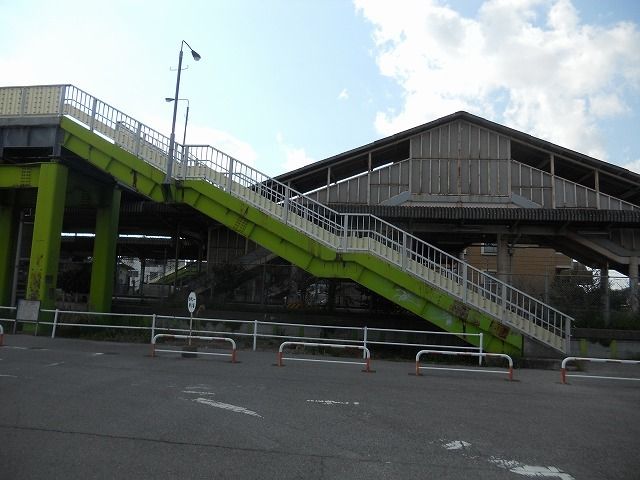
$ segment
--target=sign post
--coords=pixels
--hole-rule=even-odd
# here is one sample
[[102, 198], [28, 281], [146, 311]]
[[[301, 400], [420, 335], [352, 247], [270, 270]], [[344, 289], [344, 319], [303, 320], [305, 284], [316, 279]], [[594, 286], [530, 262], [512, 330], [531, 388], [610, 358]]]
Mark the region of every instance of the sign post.
[[190, 314], [190, 320], [189, 337], [188, 344], [191, 345], [191, 341], [193, 321], [193, 314], [195, 310], [197, 302], [196, 293], [192, 291], [189, 295], [187, 301], [187, 307]]

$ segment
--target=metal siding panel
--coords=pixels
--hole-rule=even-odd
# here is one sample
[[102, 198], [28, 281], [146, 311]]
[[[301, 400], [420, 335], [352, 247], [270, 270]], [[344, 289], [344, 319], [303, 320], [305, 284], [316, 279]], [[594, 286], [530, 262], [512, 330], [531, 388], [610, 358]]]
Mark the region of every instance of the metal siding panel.
[[479, 153], [479, 158], [488, 158], [488, 131], [483, 129], [480, 130], [479, 141], [480, 146]]
[[577, 199], [576, 197], [577, 206], [585, 208], [587, 207], [587, 190], [584, 188], [578, 188], [577, 193]]
[[460, 135], [461, 135], [460, 142], [460, 155], [459, 153], [460, 158], [470, 158], [470, 128], [469, 124], [465, 122], [461, 122]]
[[555, 201], [556, 207], [561, 208], [565, 207], [564, 198], [564, 194], [563, 181], [559, 178], [554, 176]]
[[509, 140], [506, 136], [499, 135], [499, 158], [504, 159], [508, 159], [509, 155]]
[[464, 194], [471, 194], [472, 190], [470, 172], [470, 163], [469, 159], [460, 159], [461, 193]]
[[422, 174], [422, 166], [425, 161], [421, 159], [419, 160], [414, 160], [411, 165], [412, 170], [411, 179], [411, 192], [422, 193], [422, 185], [423, 181]]
[[480, 131], [478, 127], [474, 125], [470, 125], [470, 158], [480, 158]]
[[406, 187], [403, 189], [409, 189], [409, 181], [410, 175], [409, 173], [412, 167], [412, 162], [404, 161], [406, 162], [402, 162], [401, 167], [401, 173], [400, 182], [403, 187]]
[[449, 152], [449, 158], [458, 158], [458, 139], [459, 133], [458, 122], [449, 124], [449, 144], [448, 148]]
[[365, 204], [367, 200], [367, 195], [368, 179], [368, 175], [364, 175], [366, 176], [359, 177], [358, 182], [359, 180], [359, 193], [358, 197], [359, 203], [361, 203]]
[[500, 181], [497, 189], [496, 193], [500, 195], [508, 195], [509, 191], [508, 180], [508, 170], [509, 166], [508, 161], [503, 160], [498, 163], [498, 169]]
[[440, 194], [442, 191], [441, 187], [440, 170], [440, 161], [433, 159], [428, 161], [428, 171], [430, 172], [429, 191], [424, 193], [435, 194]]
[[490, 193], [489, 188], [489, 183], [490, 181], [488, 169], [488, 162], [483, 159], [477, 161], [478, 165], [479, 189], [480, 195], [487, 195]]
[[566, 206], [567, 207], [576, 207], [576, 199], [575, 190], [570, 182], [565, 181], [563, 184]]
[[415, 136], [411, 138], [410, 157], [414, 158], [420, 156], [420, 152], [421, 138], [420, 136]]
[[498, 141], [497, 134], [493, 132], [489, 132], [489, 157], [493, 159], [498, 158]]

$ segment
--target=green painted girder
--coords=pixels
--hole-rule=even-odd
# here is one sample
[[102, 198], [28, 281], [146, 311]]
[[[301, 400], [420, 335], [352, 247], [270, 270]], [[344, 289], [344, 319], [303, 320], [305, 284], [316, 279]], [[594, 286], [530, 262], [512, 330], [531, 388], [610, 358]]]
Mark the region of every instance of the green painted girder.
[[[103, 203], [103, 199], [100, 194], [103, 184], [71, 171], [68, 174], [65, 205], [69, 207], [80, 206], [99, 206]], [[0, 165], [0, 189], [4, 189], [14, 191], [28, 189], [37, 189], [40, 181], [40, 167], [51, 162], [44, 162], [20, 165]], [[15, 202], [17, 206], [33, 204], [33, 202], [22, 201], [18, 195]]]
[[[484, 333], [484, 347], [486, 351], [506, 353], [518, 356], [522, 351], [522, 337], [485, 314], [464, 305], [448, 294], [432, 287], [393, 265], [371, 254], [358, 252], [341, 254], [234, 197], [206, 182], [195, 180], [188, 180], [183, 182], [178, 191], [178, 199], [222, 223], [231, 229], [259, 244], [317, 277], [346, 278], [353, 280], [447, 331], [471, 333]], [[464, 337], [465, 341], [478, 345], [477, 337]]]
[[60, 125], [65, 133], [62, 146], [84, 159], [97, 168], [109, 174], [124, 185], [154, 201], [163, 202], [171, 198], [163, 187], [165, 175], [160, 169], [154, 167], [112, 143], [106, 140], [70, 119], [62, 116]]
[[[155, 201], [182, 201], [317, 277], [351, 279], [447, 331], [471, 333], [484, 333], [484, 347], [486, 351], [522, 355], [523, 337], [483, 313], [458, 302], [453, 296], [432, 287], [384, 260], [364, 252], [339, 253], [289, 226], [204, 181], [198, 180], [186, 180], [170, 187], [170, 191], [163, 185], [164, 173], [67, 118], [61, 118], [61, 126], [65, 133], [63, 146], [86, 160], [97, 168], [108, 173], [122, 183]], [[477, 345], [476, 339], [464, 337], [465, 341]]]
[[0, 188], [14, 189], [29, 188], [37, 188], [39, 183], [40, 169], [40, 163], [32, 163], [34, 164], [11, 165], [0, 165]]

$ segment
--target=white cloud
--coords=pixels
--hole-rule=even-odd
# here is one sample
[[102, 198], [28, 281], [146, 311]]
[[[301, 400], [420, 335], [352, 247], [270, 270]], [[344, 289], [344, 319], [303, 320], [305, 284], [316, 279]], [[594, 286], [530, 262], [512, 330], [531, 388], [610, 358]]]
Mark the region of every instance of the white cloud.
[[345, 88], [343, 88], [339, 94], [337, 98], [340, 100], [348, 100], [349, 98], [349, 94], [347, 89]]
[[388, 135], [460, 110], [473, 112], [559, 144], [601, 158], [607, 158], [597, 123], [600, 118], [626, 114], [630, 109], [625, 101], [625, 93], [640, 88], [640, 34], [635, 24], [622, 22], [608, 27], [587, 24], [581, 21], [578, 12], [570, 0], [488, 0], [481, 7], [476, 18], [464, 17], [450, 7], [435, 0], [409, 0], [402, 2], [389, 2], [382, 0], [355, 0], [356, 10], [374, 25], [375, 55], [380, 72], [396, 81], [403, 89], [403, 103], [399, 109], [377, 112], [374, 125], [381, 134]]
[[279, 146], [285, 155], [284, 172], [288, 172], [316, 162], [312, 157], [308, 156], [304, 148], [295, 147], [285, 142], [282, 134], [279, 131], [276, 135], [276, 139]]

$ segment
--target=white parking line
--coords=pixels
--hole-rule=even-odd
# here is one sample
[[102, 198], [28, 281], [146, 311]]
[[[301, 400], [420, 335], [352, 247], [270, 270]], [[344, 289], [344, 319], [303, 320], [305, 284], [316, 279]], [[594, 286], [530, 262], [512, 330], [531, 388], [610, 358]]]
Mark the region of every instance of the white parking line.
[[306, 400], [306, 402], [311, 403], [315, 403], [327, 405], [352, 405], [357, 406], [361, 403], [359, 402], [338, 401], [328, 400]]
[[4, 374], [0, 374], [0, 377], [17, 378], [18, 378], [18, 377], [14, 375]]
[[192, 401], [213, 407], [231, 411], [257, 417], [259, 418], [263, 418], [261, 415], [253, 411], [246, 409], [243, 407], [233, 405], [214, 401], [204, 398], [197, 398]]
[[[491, 456], [487, 459], [487, 462], [497, 467], [522, 476], [538, 478], [555, 478], [561, 480], [575, 480], [574, 477], [553, 466], [534, 466], [525, 464], [515, 460], [507, 460], [495, 456]], [[442, 448], [453, 451], [459, 450], [464, 457], [469, 457], [468, 452], [472, 444], [461, 440], [456, 440], [452, 441], [443, 441]], [[479, 458], [476, 455], [469, 458]]]

